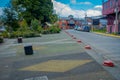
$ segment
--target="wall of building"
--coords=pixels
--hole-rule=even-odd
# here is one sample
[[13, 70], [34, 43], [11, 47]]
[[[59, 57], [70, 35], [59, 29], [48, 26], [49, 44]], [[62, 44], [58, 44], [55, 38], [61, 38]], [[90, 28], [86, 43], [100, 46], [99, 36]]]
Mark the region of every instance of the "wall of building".
[[[118, 0], [117, 4], [116, 1], [117, 0], [108, 0], [108, 1], [103, 3], [103, 10], [102, 11], [103, 15], [111, 14], [115, 13], [115, 9], [116, 5], [120, 6], [120, 0]], [[120, 7], [118, 7], [119, 12], [120, 11]]]
[[60, 19], [59, 22], [59, 28], [64, 29], [73, 29], [76, 25], [79, 26], [81, 25], [81, 22], [79, 20], [71, 19]]
[[107, 32], [111, 33], [116, 32], [120, 32], [119, 28], [120, 26], [119, 25], [115, 25], [115, 24], [116, 10], [115, 12], [116, 8], [117, 5], [118, 9], [118, 18], [117, 16], [118, 20], [118, 24], [120, 24], [120, 14], [119, 16], [120, 12], [120, 0], [118, 0], [117, 4], [116, 1], [117, 0], [108, 0], [107, 2], [103, 3], [103, 7], [102, 14], [107, 16], [107, 22], [108, 20], [107, 27]]

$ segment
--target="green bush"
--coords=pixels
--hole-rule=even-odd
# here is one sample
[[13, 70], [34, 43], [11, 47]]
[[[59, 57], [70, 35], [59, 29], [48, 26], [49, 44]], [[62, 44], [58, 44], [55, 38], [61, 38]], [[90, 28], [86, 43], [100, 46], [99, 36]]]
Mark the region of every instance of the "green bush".
[[45, 34], [49, 34], [49, 31], [47, 30], [42, 30], [42, 32], [40, 33]]
[[9, 38], [10, 36], [10, 34], [6, 31], [4, 32], [2, 32], [2, 36], [5, 38]]
[[[25, 20], [24, 19], [21, 23], [20, 21], [20, 28], [16, 31], [12, 32], [10, 35], [11, 38], [24, 37], [24, 38], [35, 37], [37, 36], [38, 37], [37, 33], [38, 34], [36, 31], [30, 30], [30, 29], [27, 24]], [[40, 28], [39, 31], [41, 30]], [[40, 35], [39, 36], [40, 38]]]
[[37, 32], [41, 33], [43, 29], [42, 28], [40, 25], [40, 22], [36, 19], [35, 19], [31, 21], [31, 26], [32, 30]]
[[26, 38], [35, 37], [41, 37], [41, 35], [35, 32], [31, 31], [16, 31], [12, 33], [11, 33], [10, 37], [13, 38], [22, 37]]
[[42, 32], [40, 33], [45, 34], [51, 34], [56, 33], [60, 33], [61, 30], [57, 27], [53, 26], [49, 27], [48, 29], [42, 30]]
[[38, 25], [37, 32], [42, 33], [43, 29], [40, 25], [39, 27]]
[[96, 32], [106, 33], [106, 27], [101, 29], [95, 29], [95, 27], [93, 31]]

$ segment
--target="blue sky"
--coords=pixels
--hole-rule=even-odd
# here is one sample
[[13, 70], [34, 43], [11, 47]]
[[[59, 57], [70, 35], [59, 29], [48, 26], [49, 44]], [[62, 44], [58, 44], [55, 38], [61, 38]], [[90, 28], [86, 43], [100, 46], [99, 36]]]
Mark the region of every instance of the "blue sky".
[[[86, 13], [88, 17], [94, 16], [98, 16], [101, 15], [102, 7], [102, 0], [52, 0], [54, 6], [54, 10], [56, 13], [58, 15], [62, 17], [66, 17], [70, 15], [74, 15], [72, 16], [79, 18], [83, 18], [85, 15]], [[6, 6], [7, 2], [8, 4], [10, 0], [0, 0], [0, 16], [2, 13], [2, 8]]]
[[7, 2], [8, 4], [10, 0], [0, 0], [0, 7], [5, 7], [7, 4]]
[[85, 17], [85, 15], [86, 13], [88, 17], [95, 16], [103, 15], [102, 14], [101, 10], [102, 12], [102, 0], [52, 0], [54, 5], [54, 9], [57, 14], [61, 17], [66, 17], [70, 15], [73, 15], [74, 17], [81, 18]]
[[60, 2], [64, 4], [69, 5], [72, 9], [81, 10], [79, 9], [84, 9], [85, 10], [90, 9], [97, 5], [101, 5], [102, 4], [102, 0], [57, 0], [55, 1]]
[[0, 0], [0, 15], [4, 14], [3, 13], [3, 8], [6, 7], [6, 6], [9, 2], [11, 0]]

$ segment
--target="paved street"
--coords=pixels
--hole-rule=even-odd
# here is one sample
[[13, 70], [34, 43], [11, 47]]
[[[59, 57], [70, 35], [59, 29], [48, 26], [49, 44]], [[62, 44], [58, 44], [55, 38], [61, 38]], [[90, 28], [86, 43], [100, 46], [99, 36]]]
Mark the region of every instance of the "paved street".
[[[101, 64], [89, 53], [92, 52], [94, 54], [93, 50], [85, 50], [84, 47], [84, 43], [77, 43], [77, 39], [79, 39], [79, 37], [76, 39], [74, 39], [67, 34], [63, 31], [59, 34], [56, 34], [42, 35], [42, 37], [30, 38], [23, 39], [23, 43], [17, 43], [16, 39], [7, 39], [5, 40], [6, 42], [2, 44], [0, 44], [0, 76], [1, 74], [0, 80], [89, 80], [117, 80], [116, 77], [107, 70], [105, 69], [112, 69], [112, 67], [108, 67], [104, 68], [102, 65], [102, 62]], [[26, 45], [31, 45], [33, 46], [34, 54], [32, 55], [25, 55], [24, 48], [24, 46], [28, 46]], [[76, 32], [71, 33], [73, 31], [67, 31], [70, 33], [77, 37]]]
[[109, 59], [114, 61], [118, 64], [119, 64], [118, 66], [120, 67], [120, 49], [119, 50], [120, 46], [120, 38], [108, 37], [109, 36], [98, 35], [93, 33], [89, 33], [72, 30], [67, 31], [69, 32], [75, 36], [80, 39], [86, 44], [90, 44], [94, 49], [94, 50], [104, 57], [105, 59]]
[[87, 51], [89, 55], [90, 55], [95, 59], [96, 59], [97, 62], [101, 64], [104, 60], [112, 60], [114, 63], [116, 67], [111, 69], [105, 69], [109, 71], [114, 75], [115, 73], [116, 75], [114, 76], [118, 78], [118, 80], [119, 80], [120, 76], [119, 73], [120, 75], [120, 48], [119, 50], [120, 44], [120, 39], [118, 36], [117, 38], [113, 36], [111, 37], [97, 34], [93, 33], [89, 32], [91, 33], [78, 31], [72, 30], [67, 30], [70, 34], [75, 36], [77, 38], [81, 40], [84, 44], [85, 45], [90, 45], [92, 47], [92, 51]]

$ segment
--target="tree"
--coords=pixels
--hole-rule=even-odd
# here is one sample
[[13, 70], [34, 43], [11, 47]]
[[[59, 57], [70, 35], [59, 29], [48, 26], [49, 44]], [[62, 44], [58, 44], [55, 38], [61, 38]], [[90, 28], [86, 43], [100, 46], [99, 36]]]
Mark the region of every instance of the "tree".
[[39, 21], [36, 19], [35, 19], [31, 21], [31, 27], [33, 31], [41, 32], [42, 31], [42, 27], [40, 25]]
[[51, 23], [55, 23], [58, 19], [58, 18], [57, 14], [53, 14], [51, 17], [50, 15]]
[[42, 22], [40, 23], [49, 22], [54, 22], [55, 20], [52, 20], [55, 18], [56, 19], [56, 17], [53, 13], [53, 4], [51, 0], [12, 0], [12, 4], [16, 11], [19, 11], [19, 7], [21, 4], [21, 8], [25, 8], [26, 9], [23, 13], [22, 11], [21, 13], [24, 19], [26, 19], [27, 23], [30, 25], [31, 24], [31, 20], [36, 19], [40, 21]]
[[7, 25], [8, 29], [8, 31], [12, 31], [12, 30], [16, 31], [17, 29], [18, 27], [19, 29], [18, 21], [17, 12], [12, 8], [5, 8], [4, 11], [4, 15], [3, 19], [4, 17], [3, 21], [4, 19], [4, 24]]

